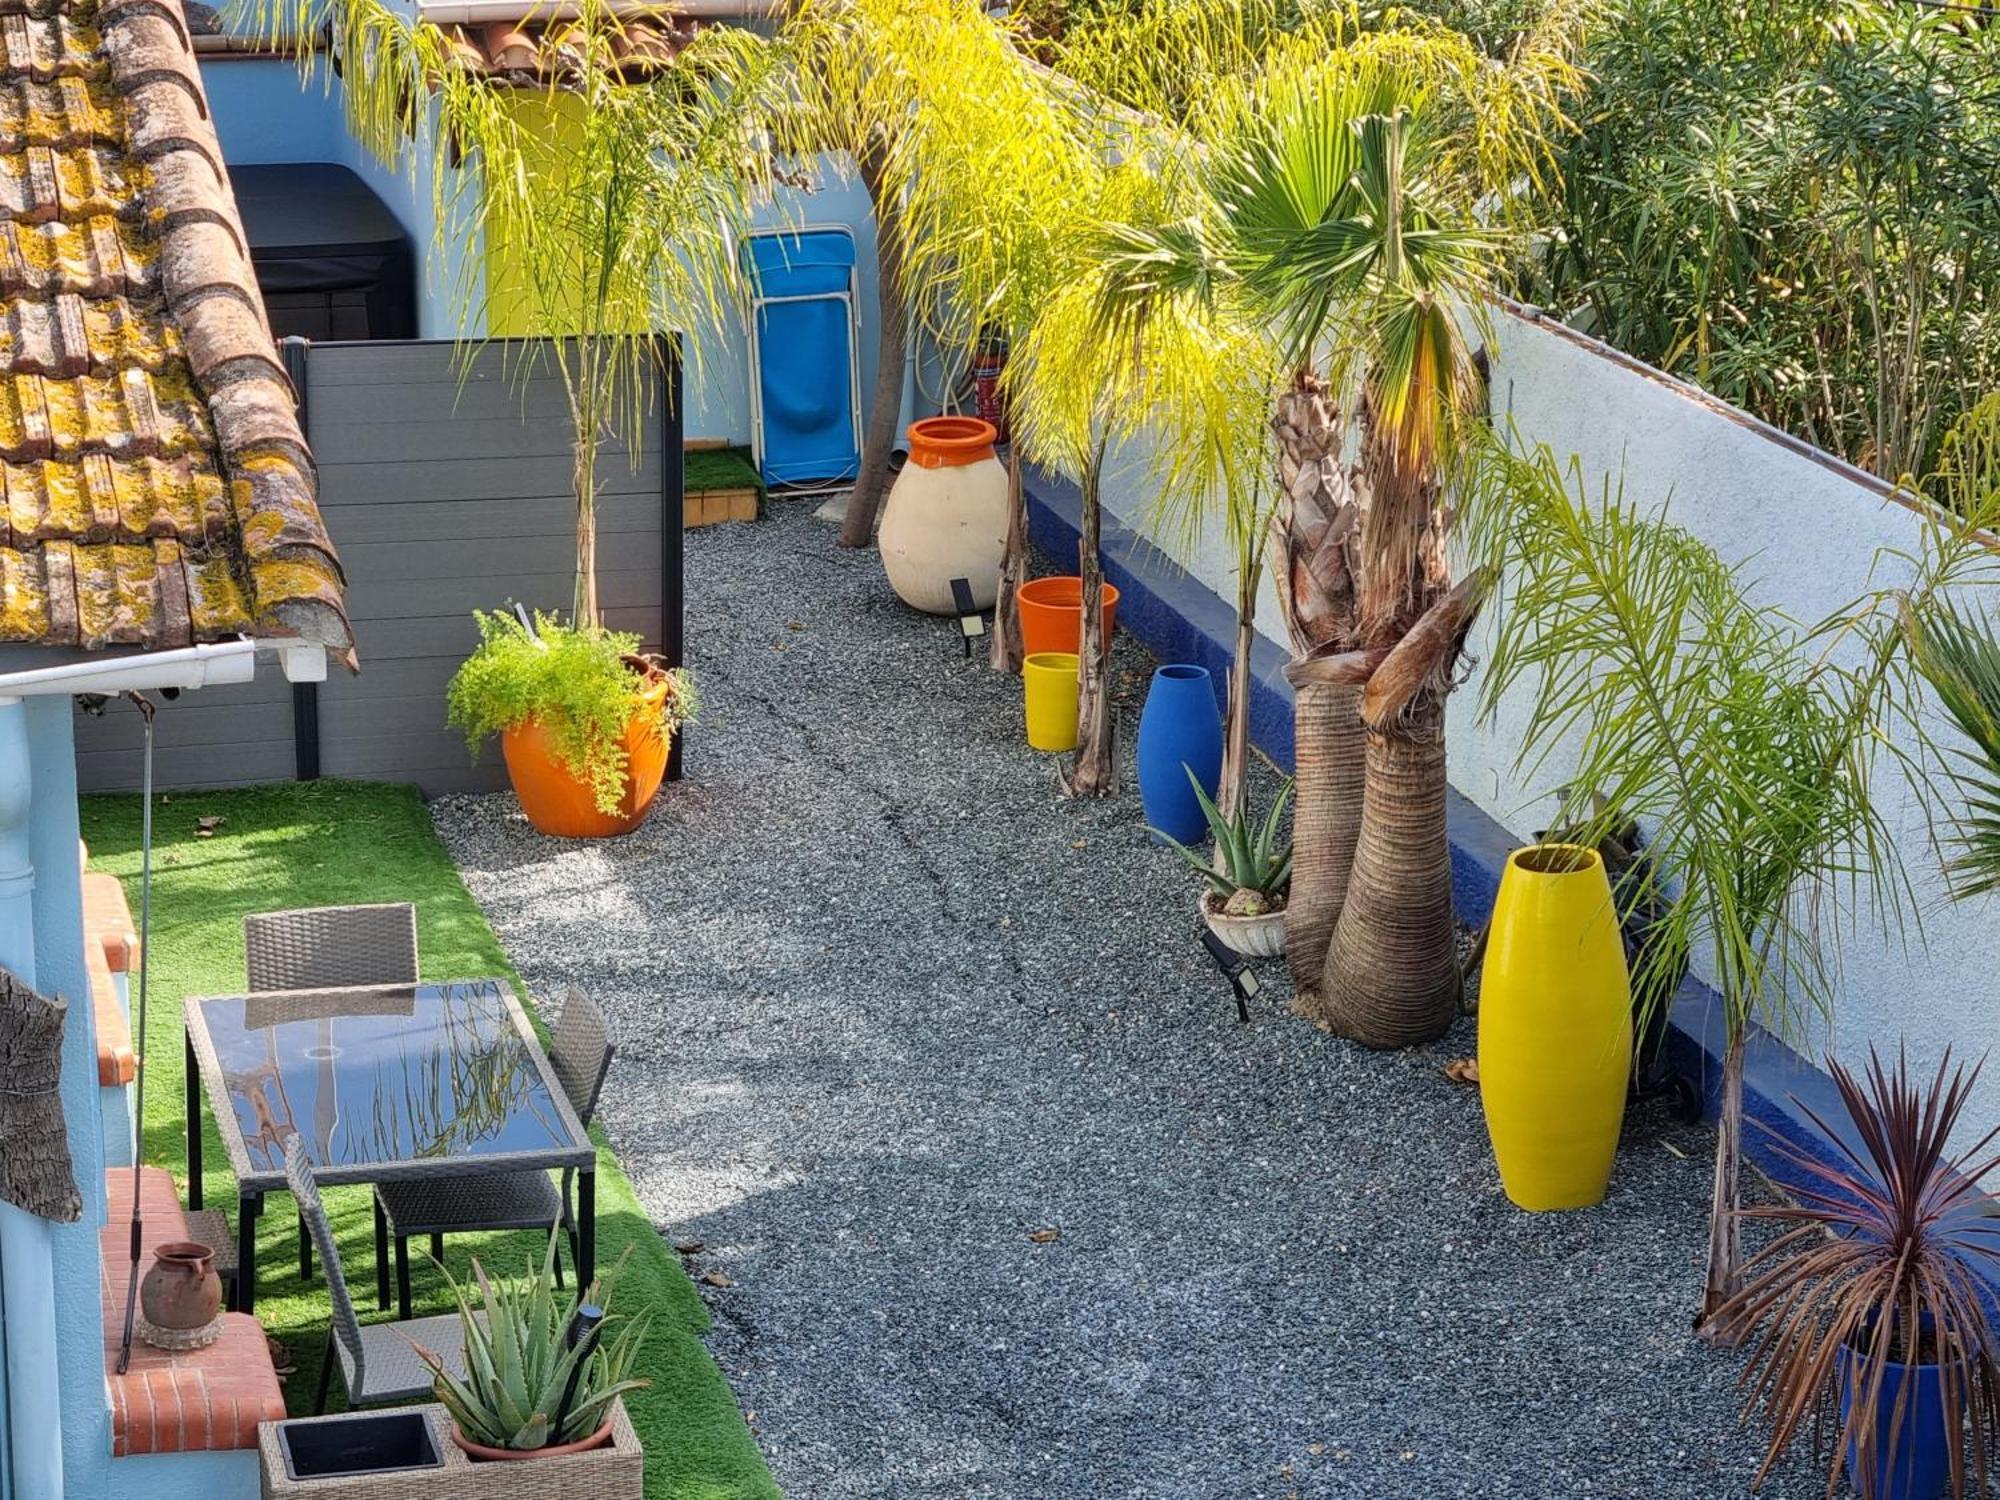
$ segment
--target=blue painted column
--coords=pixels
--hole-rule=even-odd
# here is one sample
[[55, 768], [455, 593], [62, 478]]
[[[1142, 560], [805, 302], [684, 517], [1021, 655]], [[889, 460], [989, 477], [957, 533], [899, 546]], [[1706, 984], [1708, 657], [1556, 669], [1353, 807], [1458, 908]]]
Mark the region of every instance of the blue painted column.
[[[9, 1204], [0, 1203], [0, 1324], [4, 1324], [9, 1461], [14, 1493], [21, 1498], [63, 1495], [63, 1455], [59, 1397], [53, 1225]], [[26, 707], [19, 698], [0, 698], [0, 962], [27, 985], [37, 985], [34, 909], [35, 874], [32, 853], [33, 776]]]

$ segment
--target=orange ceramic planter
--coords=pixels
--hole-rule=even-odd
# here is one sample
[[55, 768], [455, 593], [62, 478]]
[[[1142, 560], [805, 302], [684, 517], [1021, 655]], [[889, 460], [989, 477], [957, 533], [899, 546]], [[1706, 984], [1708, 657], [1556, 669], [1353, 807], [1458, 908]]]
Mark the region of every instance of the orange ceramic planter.
[[923, 468], [936, 468], [964, 466], [993, 458], [997, 433], [993, 425], [978, 418], [954, 416], [941, 416], [915, 421], [908, 427], [909, 461]]
[[616, 816], [599, 811], [589, 785], [572, 774], [554, 754], [548, 734], [538, 721], [530, 721], [501, 733], [501, 748], [513, 788], [531, 825], [547, 836], [578, 838], [606, 838], [628, 834], [643, 821], [662, 783], [671, 737], [660, 716], [671, 686], [663, 676], [647, 686], [643, 707], [627, 725], [624, 742], [628, 757], [626, 790]]
[[[1051, 653], [1081, 654], [1082, 578], [1073, 575], [1037, 578], [1021, 585], [1017, 592], [1024, 654]], [[1114, 628], [1119, 592], [1108, 580], [1103, 584], [1102, 605], [1104, 638], [1108, 642]]]

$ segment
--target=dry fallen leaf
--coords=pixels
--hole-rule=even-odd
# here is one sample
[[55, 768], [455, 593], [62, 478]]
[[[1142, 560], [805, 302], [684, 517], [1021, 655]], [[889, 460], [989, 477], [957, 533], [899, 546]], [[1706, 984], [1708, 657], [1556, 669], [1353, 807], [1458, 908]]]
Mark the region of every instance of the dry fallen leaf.
[[1049, 1227], [1036, 1230], [1030, 1233], [1028, 1237], [1033, 1244], [1047, 1244], [1055, 1242], [1060, 1238], [1061, 1232], [1059, 1228]]
[[1075, 839], [1071, 845], [1072, 849], [1077, 850], [1085, 849], [1088, 845], [1088, 839]]
[[1450, 1060], [1444, 1066], [1444, 1074], [1451, 1082], [1467, 1085], [1476, 1085], [1479, 1081], [1479, 1071], [1476, 1057], [1465, 1057]]
[[673, 1247], [678, 1254], [689, 1256], [700, 1253], [705, 1247], [705, 1242], [698, 1239], [690, 1239], [675, 1242]]
[[725, 1274], [719, 1271], [710, 1271], [701, 1276], [701, 1281], [708, 1285], [719, 1288], [727, 1288], [733, 1285], [732, 1280]]
[[205, 815], [197, 817], [194, 831], [197, 838], [212, 838], [217, 829], [227, 821], [223, 815]]

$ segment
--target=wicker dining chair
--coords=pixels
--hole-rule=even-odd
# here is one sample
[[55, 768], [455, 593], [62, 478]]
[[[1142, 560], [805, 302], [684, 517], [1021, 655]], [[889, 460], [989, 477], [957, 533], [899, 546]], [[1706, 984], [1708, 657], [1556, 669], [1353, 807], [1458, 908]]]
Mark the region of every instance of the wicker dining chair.
[[330, 1326], [314, 1404], [315, 1414], [324, 1410], [334, 1367], [339, 1366], [350, 1407], [429, 1398], [432, 1390], [433, 1372], [413, 1351], [416, 1343], [437, 1354], [454, 1375], [464, 1374], [463, 1324], [457, 1313], [395, 1324], [362, 1325], [357, 1317], [302, 1137], [295, 1133], [287, 1140], [285, 1160], [287, 1183], [299, 1206], [301, 1221], [317, 1248], [325, 1268], [330, 1304]]
[[419, 975], [416, 910], [410, 902], [300, 909], [247, 915], [243, 918], [248, 989], [252, 991], [313, 990], [372, 985], [416, 984]]
[[[483, 1231], [563, 1228], [573, 1267], [577, 1262], [577, 1230], [572, 1205], [573, 1170], [564, 1169], [559, 1192], [542, 1169], [479, 1174], [469, 1166], [466, 1174], [378, 1184], [375, 1190], [378, 1303], [388, 1307], [387, 1243], [393, 1235], [399, 1318], [410, 1319], [412, 1302], [408, 1247], [409, 1237], [428, 1234], [433, 1258], [442, 1261], [444, 1234]], [[559, 1083], [582, 1125], [589, 1126], [617, 1044], [603, 1011], [577, 988], [569, 987], [552, 1029], [548, 1054]], [[563, 1284], [560, 1255], [554, 1268], [558, 1287]]]
[[[254, 992], [330, 989], [370, 985], [405, 985], [419, 982], [416, 907], [409, 902], [299, 909], [246, 915], [243, 920], [248, 991]], [[212, 1209], [188, 1215], [190, 1234], [219, 1253], [227, 1246], [233, 1261], [235, 1243], [222, 1210]], [[299, 1246], [300, 1279], [311, 1280], [312, 1243], [301, 1219]]]

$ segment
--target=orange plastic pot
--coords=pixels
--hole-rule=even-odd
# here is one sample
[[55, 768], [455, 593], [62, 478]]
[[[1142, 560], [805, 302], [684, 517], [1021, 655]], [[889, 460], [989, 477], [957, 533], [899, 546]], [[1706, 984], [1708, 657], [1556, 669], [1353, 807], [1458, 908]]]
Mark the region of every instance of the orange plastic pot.
[[571, 773], [554, 752], [549, 734], [537, 719], [502, 732], [500, 745], [513, 788], [531, 825], [546, 836], [576, 838], [606, 838], [628, 834], [643, 821], [662, 783], [672, 734], [662, 721], [662, 712], [672, 685], [663, 675], [654, 674], [645, 687], [642, 705], [625, 727], [624, 742], [627, 755], [627, 786], [616, 815], [599, 811], [589, 784]]
[[[1024, 654], [1051, 653], [1081, 654], [1082, 580], [1075, 575], [1038, 578], [1022, 584], [1017, 591]], [[1119, 590], [1107, 580], [1103, 585], [1102, 610], [1104, 638], [1108, 642], [1114, 629]]]

